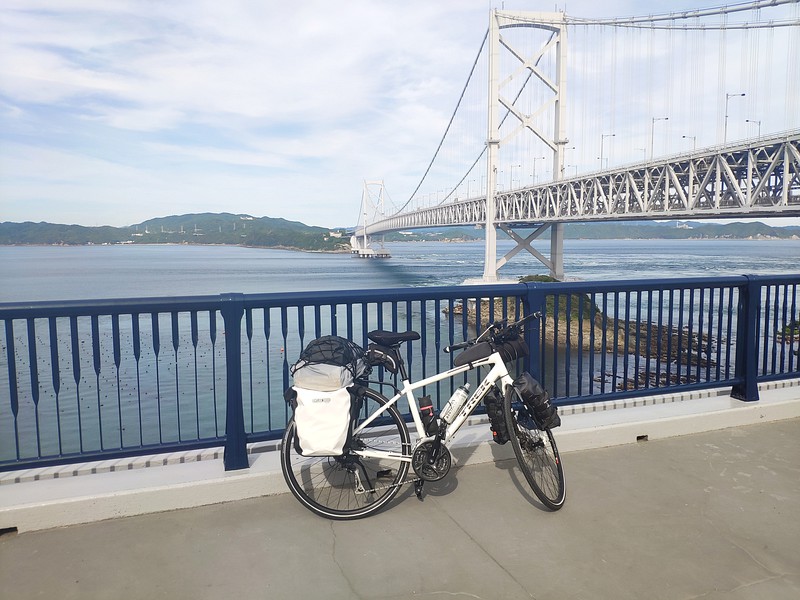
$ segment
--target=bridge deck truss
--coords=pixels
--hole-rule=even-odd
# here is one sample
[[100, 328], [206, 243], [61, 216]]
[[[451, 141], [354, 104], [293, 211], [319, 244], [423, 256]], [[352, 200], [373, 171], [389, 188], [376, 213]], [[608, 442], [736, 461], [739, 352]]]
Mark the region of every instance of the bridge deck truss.
[[[800, 216], [800, 131], [779, 137], [750, 140], [740, 144], [683, 154], [660, 161], [652, 161], [496, 194], [494, 222], [498, 225], [521, 226], [537, 224], [610, 220], [647, 220]], [[368, 225], [367, 234], [415, 228], [482, 224], [486, 222], [486, 198], [477, 197], [390, 216]]]

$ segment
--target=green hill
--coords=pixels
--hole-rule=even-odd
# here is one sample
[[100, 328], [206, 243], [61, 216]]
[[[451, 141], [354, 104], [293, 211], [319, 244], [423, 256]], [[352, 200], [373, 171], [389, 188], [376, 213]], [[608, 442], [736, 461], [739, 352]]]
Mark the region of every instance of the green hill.
[[6, 222], [0, 223], [0, 245], [25, 244], [63, 244], [68, 245], [138, 243], [156, 244], [161, 243], [221, 244], [320, 251], [343, 251], [348, 249], [348, 238], [325, 228], [308, 226], [302, 223], [278, 218], [256, 217], [226, 213], [204, 213], [171, 216], [151, 219], [128, 227], [90, 227], [33, 222], [18, 223]]
[[[300, 222], [277, 218], [225, 213], [202, 213], [159, 217], [126, 227], [91, 227], [46, 223], [26, 223], [0, 222], [0, 245], [59, 245], [168, 243], [183, 244], [219, 244], [332, 252], [349, 250], [349, 238], [344, 228], [332, 229], [308, 226]], [[800, 239], [800, 226], [775, 227], [759, 222], [721, 224], [697, 222], [670, 222], [630, 221], [632, 222], [568, 223], [564, 226], [565, 238], [573, 239]], [[483, 231], [472, 227], [422, 229], [386, 234], [387, 241], [463, 241], [483, 239]]]

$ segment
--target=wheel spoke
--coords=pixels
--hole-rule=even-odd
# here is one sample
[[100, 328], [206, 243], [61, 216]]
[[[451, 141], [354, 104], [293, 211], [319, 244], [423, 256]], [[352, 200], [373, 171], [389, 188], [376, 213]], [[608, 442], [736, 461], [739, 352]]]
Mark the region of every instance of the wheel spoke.
[[505, 411], [507, 427], [512, 434], [511, 441], [521, 469], [536, 496], [551, 510], [557, 510], [562, 507], [565, 499], [565, 486], [562, 463], [551, 430], [540, 430], [529, 410], [523, 403], [516, 390], [512, 388], [505, 398]]
[[[381, 508], [395, 496], [404, 482], [408, 469], [408, 462], [360, 456], [349, 453], [335, 457], [305, 457], [296, 452], [294, 441], [294, 421], [287, 425], [282, 448], [281, 459], [284, 476], [291, 491], [307, 508], [324, 517], [335, 519], [351, 519], [363, 517]], [[405, 455], [410, 454], [409, 434], [404, 422], [393, 406], [386, 411], [379, 424], [363, 429], [351, 443], [351, 447], [359, 450], [400, 451]], [[364, 410], [360, 411], [361, 419], [382, 407], [387, 401], [382, 395], [367, 389], [362, 399]]]

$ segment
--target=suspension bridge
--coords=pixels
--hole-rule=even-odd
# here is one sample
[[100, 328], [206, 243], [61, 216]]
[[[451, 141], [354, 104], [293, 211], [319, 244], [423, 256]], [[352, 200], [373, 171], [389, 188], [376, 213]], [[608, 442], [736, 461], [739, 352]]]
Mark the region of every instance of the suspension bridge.
[[[365, 256], [387, 255], [371, 247], [383, 234], [398, 230], [465, 225], [485, 229], [484, 282], [497, 281], [499, 269], [523, 249], [543, 263], [553, 277], [563, 279], [563, 224], [595, 221], [800, 217], [800, 0], [764, 0], [670, 14], [610, 19], [583, 19], [559, 13], [491, 11], [487, 31], [442, 138], [419, 183], [400, 206], [389, 200], [383, 181], [364, 181], [359, 221], [351, 241], [354, 254]], [[516, 242], [514, 248], [497, 260], [497, 229]], [[545, 233], [550, 235], [550, 256], [546, 256], [531, 244]]]

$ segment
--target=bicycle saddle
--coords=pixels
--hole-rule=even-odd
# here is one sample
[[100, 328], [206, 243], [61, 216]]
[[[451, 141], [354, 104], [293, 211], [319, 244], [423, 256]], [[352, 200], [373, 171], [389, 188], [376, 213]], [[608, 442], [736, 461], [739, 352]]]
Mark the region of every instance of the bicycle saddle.
[[419, 333], [415, 331], [399, 332], [394, 332], [379, 330], [368, 332], [368, 338], [379, 345], [388, 346], [394, 346], [406, 341], [411, 341], [420, 339]]

